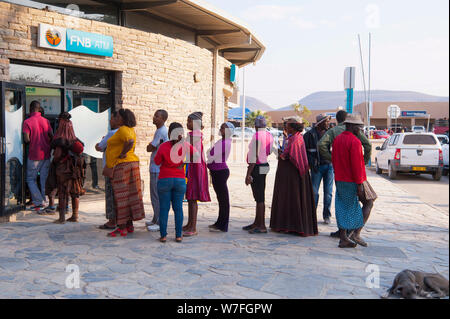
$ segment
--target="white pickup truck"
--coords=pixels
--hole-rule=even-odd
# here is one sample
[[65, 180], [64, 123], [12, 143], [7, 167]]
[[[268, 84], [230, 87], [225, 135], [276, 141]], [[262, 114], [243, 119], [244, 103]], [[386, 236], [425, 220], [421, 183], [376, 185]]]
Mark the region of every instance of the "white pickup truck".
[[441, 145], [434, 133], [399, 133], [393, 135], [385, 141], [381, 147], [377, 147], [378, 152], [375, 158], [376, 170], [377, 174], [381, 174], [383, 170], [387, 170], [390, 179], [395, 179], [398, 172], [422, 174], [431, 174], [435, 180], [440, 180], [443, 172], [443, 154]]

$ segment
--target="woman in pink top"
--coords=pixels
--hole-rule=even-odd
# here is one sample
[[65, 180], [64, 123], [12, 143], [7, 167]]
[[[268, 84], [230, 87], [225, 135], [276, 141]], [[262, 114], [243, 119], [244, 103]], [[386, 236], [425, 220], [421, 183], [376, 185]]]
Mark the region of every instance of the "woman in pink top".
[[211, 201], [209, 192], [207, 167], [203, 151], [202, 134], [201, 130], [203, 129], [202, 120], [203, 112], [194, 112], [188, 116], [187, 127], [191, 132], [188, 133], [188, 141], [197, 151], [188, 158], [187, 185], [186, 198], [188, 201], [188, 223], [183, 227], [184, 235], [187, 237], [197, 235], [196, 227], [197, 219], [198, 205], [197, 201], [204, 202], [209, 202]]

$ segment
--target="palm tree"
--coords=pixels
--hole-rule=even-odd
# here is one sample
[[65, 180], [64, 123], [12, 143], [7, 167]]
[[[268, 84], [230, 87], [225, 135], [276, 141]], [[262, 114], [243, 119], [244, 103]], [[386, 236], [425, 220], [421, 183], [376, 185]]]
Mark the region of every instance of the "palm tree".
[[263, 116], [266, 118], [267, 126], [271, 126], [271, 120], [269, 116], [265, 113], [259, 110], [248, 113], [246, 116], [246, 124], [245, 122], [246, 127], [254, 127], [254, 123], [257, 116]]
[[296, 114], [297, 115], [301, 117], [305, 126], [306, 127], [310, 125], [309, 121], [307, 119], [312, 113], [305, 105], [301, 105], [301, 104], [297, 102], [297, 103], [291, 105], [292, 108]]

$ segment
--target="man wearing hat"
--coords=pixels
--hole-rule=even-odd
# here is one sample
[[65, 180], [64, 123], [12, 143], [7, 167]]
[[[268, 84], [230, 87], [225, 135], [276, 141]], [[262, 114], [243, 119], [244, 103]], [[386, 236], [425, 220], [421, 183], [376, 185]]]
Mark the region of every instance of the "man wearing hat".
[[[339, 230], [340, 239], [339, 248], [354, 248], [358, 244], [365, 247], [367, 244], [360, 236], [361, 231], [368, 219], [373, 206], [373, 202], [376, 198], [376, 194], [367, 182], [364, 159], [361, 141], [357, 138], [364, 124], [358, 114], [348, 114], [344, 123], [346, 127], [346, 131], [336, 137], [333, 143], [332, 162], [335, 174], [336, 188], [336, 196], [335, 201], [336, 217]], [[363, 203], [362, 208], [359, 201]]]
[[319, 114], [316, 118], [316, 123], [314, 127], [304, 135], [305, 144], [307, 152], [308, 161], [311, 171], [311, 177], [315, 202], [315, 207], [317, 208], [319, 197], [319, 189], [322, 179], [324, 184], [323, 187], [324, 194], [323, 205], [323, 219], [325, 224], [329, 224], [331, 215], [331, 206], [333, 189], [334, 175], [333, 169], [331, 161], [321, 157], [319, 152], [318, 145], [320, 140], [325, 134], [329, 128], [330, 121], [331, 117], [324, 114]]

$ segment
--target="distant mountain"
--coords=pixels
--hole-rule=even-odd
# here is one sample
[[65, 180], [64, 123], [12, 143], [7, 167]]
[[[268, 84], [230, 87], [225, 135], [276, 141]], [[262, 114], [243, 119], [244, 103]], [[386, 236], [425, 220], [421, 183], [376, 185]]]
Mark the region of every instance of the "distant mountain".
[[[246, 96], [246, 108], [250, 109], [252, 111], [260, 110], [263, 111], [273, 111], [274, 109], [263, 102], [255, 98], [248, 96]], [[240, 105], [242, 108], [243, 104], [243, 96], [241, 96], [240, 101]]]
[[[396, 91], [376, 90], [371, 92], [372, 101], [375, 102], [448, 102], [450, 97], [444, 97], [434, 96], [416, 92], [408, 91]], [[306, 106], [310, 109], [333, 109], [341, 106], [345, 106], [346, 98], [346, 94], [344, 91], [328, 92], [317, 92], [309, 95], [299, 100], [299, 103]], [[356, 91], [354, 94], [354, 105], [363, 103], [365, 99], [363, 91]], [[291, 106], [287, 106], [276, 110], [291, 110]]]

